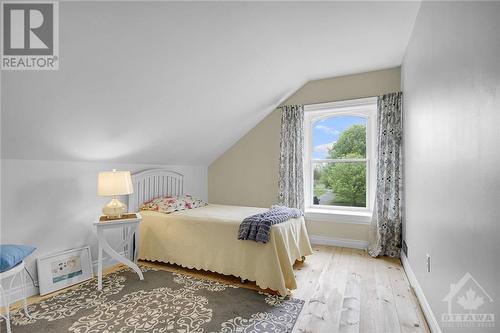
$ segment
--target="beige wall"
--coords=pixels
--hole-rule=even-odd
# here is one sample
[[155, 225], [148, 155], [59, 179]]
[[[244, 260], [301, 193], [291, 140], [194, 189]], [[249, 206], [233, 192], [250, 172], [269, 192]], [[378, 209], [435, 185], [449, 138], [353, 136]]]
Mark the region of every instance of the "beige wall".
[[[208, 173], [208, 196], [211, 203], [266, 207], [277, 202], [280, 135], [280, 115], [279, 110], [275, 110], [209, 166]], [[369, 97], [400, 90], [400, 67], [390, 69], [320, 80], [311, 81], [306, 84], [283, 103], [285, 104], [310, 104]], [[367, 225], [339, 223], [334, 220], [330, 221], [308, 221], [309, 232], [314, 235], [336, 238], [367, 240]]]
[[277, 197], [280, 139], [280, 113], [273, 111], [255, 127], [209, 166], [208, 170], [209, 178], [208, 182], [209, 202], [214, 203], [249, 206], [266, 207], [276, 202]]

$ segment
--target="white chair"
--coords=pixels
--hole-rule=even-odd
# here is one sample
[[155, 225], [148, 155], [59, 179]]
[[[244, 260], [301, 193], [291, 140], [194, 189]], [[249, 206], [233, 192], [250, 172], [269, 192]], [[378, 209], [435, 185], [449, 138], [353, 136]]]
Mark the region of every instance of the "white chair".
[[[4, 272], [0, 273], [0, 294], [1, 298], [4, 302], [6, 310], [5, 314], [0, 314], [6, 321], [7, 333], [11, 333], [10, 320], [10, 300], [13, 283], [17, 276], [20, 276], [21, 280], [21, 286], [23, 293], [24, 300], [23, 301], [23, 305], [26, 316], [30, 317], [27, 308], [27, 297], [26, 286], [25, 284], [26, 280], [25, 265], [23, 261], [17, 265], [9, 270]], [[11, 277], [8, 290], [2, 287], [1, 281], [10, 277]]]

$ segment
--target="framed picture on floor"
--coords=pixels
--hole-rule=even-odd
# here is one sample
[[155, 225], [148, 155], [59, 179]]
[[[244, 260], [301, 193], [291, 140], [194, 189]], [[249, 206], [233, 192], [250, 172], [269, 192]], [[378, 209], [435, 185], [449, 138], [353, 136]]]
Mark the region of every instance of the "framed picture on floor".
[[93, 278], [93, 273], [91, 255], [89, 246], [87, 246], [37, 258], [37, 263], [39, 287], [40, 295], [44, 295], [81, 282]]

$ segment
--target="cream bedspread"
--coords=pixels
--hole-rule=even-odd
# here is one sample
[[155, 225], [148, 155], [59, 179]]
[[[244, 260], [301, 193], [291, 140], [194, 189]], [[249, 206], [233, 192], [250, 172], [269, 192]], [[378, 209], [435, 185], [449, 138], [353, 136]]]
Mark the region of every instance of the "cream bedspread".
[[267, 210], [263, 208], [217, 205], [211, 204], [205, 207], [181, 211], [170, 214], [148, 211], [140, 211], [143, 218], [140, 229], [139, 259], [174, 263], [186, 267], [206, 270], [228, 275], [232, 275], [253, 281], [261, 288], [267, 288], [277, 291], [282, 295], [288, 294], [288, 289], [293, 289], [297, 287], [292, 266], [297, 259], [312, 254], [311, 248], [303, 217], [292, 219], [272, 226], [270, 241], [266, 244], [237, 239], [239, 225], [245, 217]]

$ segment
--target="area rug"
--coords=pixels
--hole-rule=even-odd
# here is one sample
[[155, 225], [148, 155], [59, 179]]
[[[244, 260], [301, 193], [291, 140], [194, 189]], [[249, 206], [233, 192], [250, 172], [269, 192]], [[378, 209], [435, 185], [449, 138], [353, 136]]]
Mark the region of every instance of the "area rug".
[[[303, 305], [303, 301], [288, 297], [281, 297], [221, 283], [210, 280], [204, 280], [184, 275], [141, 266], [145, 279], [141, 282], [135, 273], [125, 268], [107, 275], [103, 279], [103, 290], [98, 292], [96, 279], [90, 280], [74, 288], [29, 306], [28, 311], [31, 317], [27, 317], [22, 309], [11, 314], [12, 333], [59, 332], [89, 333], [168, 332], [291, 332]], [[1, 330], [5, 329], [5, 322], [1, 321]]]

